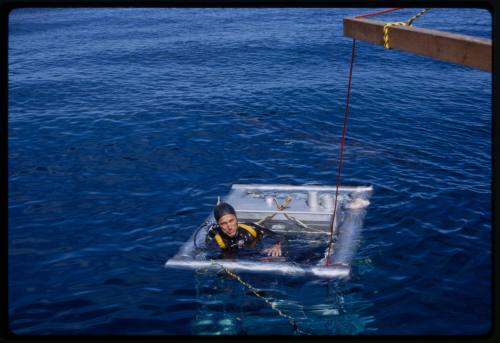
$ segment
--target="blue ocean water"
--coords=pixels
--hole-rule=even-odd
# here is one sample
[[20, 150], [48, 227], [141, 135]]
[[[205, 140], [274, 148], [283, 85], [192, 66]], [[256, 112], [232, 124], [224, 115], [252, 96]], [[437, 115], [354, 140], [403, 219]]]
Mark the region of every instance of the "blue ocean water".
[[[343, 120], [352, 40], [342, 35], [342, 17], [374, 11], [370, 9], [226, 9], [56, 8], [15, 10], [9, 15], [8, 87], [8, 325], [12, 333], [33, 335], [58, 334], [83, 335], [108, 334], [298, 334], [289, 321], [235, 280], [216, 273], [166, 269], [164, 265], [209, 214], [218, 197], [226, 195], [233, 183], [335, 184]], [[373, 185], [374, 189], [350, 280], [340, 281], [252, 274], [240, 275], [291, 317], [303, 332], [318, 335], [475, 335], [488, 333], [492, 325], [492, 144], [492, 81], [490, 73], [357, 41], [342, 179], [344, 185]], [[483, 9], [433, 9], [415, 21], [417, 26], [491, 38], [491, 15]], [[417, 13], [419, 9], [405, 9], [375, 19], [402, 22]]]

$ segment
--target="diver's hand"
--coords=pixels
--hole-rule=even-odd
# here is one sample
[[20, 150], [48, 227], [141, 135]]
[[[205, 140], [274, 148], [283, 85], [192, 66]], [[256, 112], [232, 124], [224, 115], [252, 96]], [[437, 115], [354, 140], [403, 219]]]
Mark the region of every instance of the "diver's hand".
[[265, 253], [269, 256], [281, 256], [282, 252], [281, 249], [281, 245], [282, 244], [278, 243], [268, 248], [263, 250], [263, 253]]

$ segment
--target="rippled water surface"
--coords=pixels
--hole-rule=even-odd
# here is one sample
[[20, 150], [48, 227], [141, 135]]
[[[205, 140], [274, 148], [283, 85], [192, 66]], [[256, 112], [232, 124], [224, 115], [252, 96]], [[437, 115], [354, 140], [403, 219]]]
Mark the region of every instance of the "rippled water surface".
[[[364, 9], [78, 9], [16, 9], [9, 16], [8, 211], [8, 310], [10, 331], [20, 334], [300, 334], [289, 321], [233, 278], [212, 272], [164, 269], [165, 260], [173, 256], [210, 212], [219, 195], [225, 196], [233, 183], [335, 184], [352, 41], [342, 34], [342, 17], [372, 11]], [[491, 208], [492, 90], [490, 73], [359, 42], [356, 51], [342, 181], [346, 185], [374, 185], [350, 280], [340, 281], [253, 274], [240, 275], [295, 321], [301, 332], [326, 335], [433, 334], [485, 334], [491, 327]], [[433, 9], [413, 23], [417, 26], [491, 38], [491, 16], [481, 9]], [[419, 10], [406, 9], [380, 16], [380, 20], [399, 21], [408, 19]]]

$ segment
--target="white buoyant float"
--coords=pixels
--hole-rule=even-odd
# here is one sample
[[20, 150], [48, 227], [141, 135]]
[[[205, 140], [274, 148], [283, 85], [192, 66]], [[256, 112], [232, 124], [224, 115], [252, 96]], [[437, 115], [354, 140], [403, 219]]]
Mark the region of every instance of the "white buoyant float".
[[[313, 239], [316, 246], [324, 244], [324, 254], [314, 261], [309, 260], [305, 263], [289, 261], [285, 258], [273, 259], [221, 259], [213, 260], [207, 258], [205, 240], [207, 230], [215, 221], [212, 212], [205, 221], [181, 247], [176, 255], [166, 261], [165, 267], [191, 269], [213, 269], [218, 270], [224, 267], [233, 271], [271, 273], [287, 275], [311, 275], [327, 278], [344, 278], [350, 276], [351, 264], [359, 242], [364, 218], [372, 191], [372, 186], [339, 186], [335, 220], [333, 224], [334, 239], [328, 255], [330, 236], [331, 220], [333, 216], [336, 190], [336, 186], [299, 185], [301, 186], [286, 185], [234, 184], [228, 196], [222, 200], [234, 206], [239, 222], [256, 222], [268, 217], [269, 221], [261, 224], [284, 236], [291, 235], [307, 238], [309, 243]], [[272, 220], [272, 227], [267, 226]]]

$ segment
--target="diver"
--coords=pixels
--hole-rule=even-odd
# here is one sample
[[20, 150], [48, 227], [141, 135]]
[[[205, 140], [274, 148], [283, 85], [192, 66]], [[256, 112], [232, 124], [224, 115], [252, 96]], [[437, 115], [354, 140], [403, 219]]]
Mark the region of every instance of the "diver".
[[239, 223], [234, 208], [227, 203], [223, 202], [214, 207], [213, 215], [218, 224], [213, 224], [208, 230], [206, 238], [206, 245], [211, 246], [215, 245], [220, 248], [225, 256], [236, 254], [242, 248], [254, 247], [260, 241], [269, 236], [275, 240], [275, 244], [270, 247], [263, 250], [262, 253], [275, 257], [282, 255], [281, 244], [283, 240], [278, 234], [266, 228], [255, 223]]

